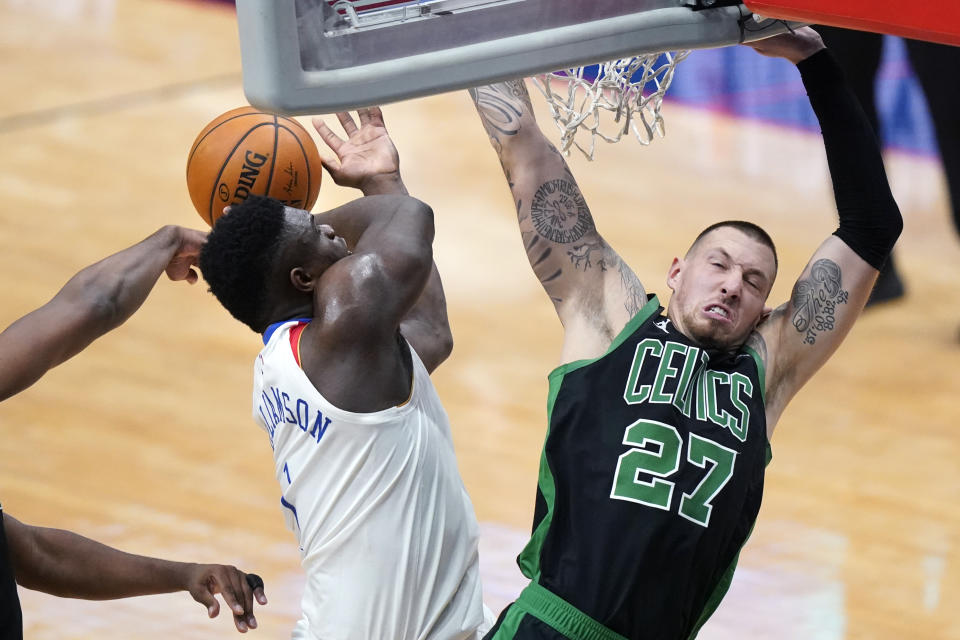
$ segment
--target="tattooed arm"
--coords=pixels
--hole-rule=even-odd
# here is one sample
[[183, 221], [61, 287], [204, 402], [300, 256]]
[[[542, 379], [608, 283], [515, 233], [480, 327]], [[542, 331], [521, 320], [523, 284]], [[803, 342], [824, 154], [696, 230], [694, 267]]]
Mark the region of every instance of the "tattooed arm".
[[833, 354], [849, 332], [864, 306], [877, 276], [877, 270], [865, 261], [836, 236], [829, 236], [817, 250], [795, 284], [789, 301], [777, 308], [751, 337], [747, 344], [757, 351], [766, 363], [766, 396], [768, 435], [772, 435], [773, 430], [784, 408], [799, 390]]
[[515, 203], [522, 242], [533, 271], [553, 303], [564, 328], [564, 344], [561, 356], [564, 362], [601, 356], [625, 323], [646, 303], [645, 290], [636, 275], [599, 234], [587, 204], [563, 157], [541, 132], [534, 118], [528, 93], [522, 79], [469, 90], [492, 145], [497, 152]]
[[766, 393], [768, 432], [772, 431], [781, 412], [792, 397], [837, 349], [863, 308], [878, 272], [902, 228], [902, 220], [886, 179], [879, 147], [870, 125], [855, 97], [845, 83], [841, 72], [817, 34], [808, 28], [759, 42], [756, 47], [761, 53], [788, 58], [797, 64], [812, 105], [820, 123], [840, 220], [839, 229], [820, 246], [796, 283], [789, 302], [776, 310], [750, 341], [767, 364]]

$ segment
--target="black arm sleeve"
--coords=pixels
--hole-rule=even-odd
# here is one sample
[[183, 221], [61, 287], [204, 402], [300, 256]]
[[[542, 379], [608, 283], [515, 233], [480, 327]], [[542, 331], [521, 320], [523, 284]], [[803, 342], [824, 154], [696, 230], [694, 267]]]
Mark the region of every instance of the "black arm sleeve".
[[902, 218], [887, 181], [878, 140], [861, 106], [847, 85], [839, 66], [828, 50], [822, 50], [797, 64], [812, 107], [820, 123], [839, 216], [839, 227], [834, 234], [868, 263], [879, 270], [892, 249], [902, 229]]

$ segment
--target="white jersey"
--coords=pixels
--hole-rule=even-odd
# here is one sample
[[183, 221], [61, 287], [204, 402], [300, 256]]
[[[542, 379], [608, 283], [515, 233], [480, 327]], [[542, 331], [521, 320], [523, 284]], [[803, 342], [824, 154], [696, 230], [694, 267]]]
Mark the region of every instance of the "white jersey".
[[286, 521], [298, 540], [307, 580], [302, 601], [303, 614], [293, 637], [323, 640], [456, 640], [480, 638], [490, 621], [483, 605], [478, 563], [478, 524], [456, 464], [449, 422], [425, 367], [411, 347], [414, 371], [411, 398], [402, 405], [371, 413], [355, 413], [338, 409], [323, 397], [300, 368], [297, 348], [305, 320], [276, 324], [264, 335], [265, 345], [254, 365], [253, 414], [270, 438]]

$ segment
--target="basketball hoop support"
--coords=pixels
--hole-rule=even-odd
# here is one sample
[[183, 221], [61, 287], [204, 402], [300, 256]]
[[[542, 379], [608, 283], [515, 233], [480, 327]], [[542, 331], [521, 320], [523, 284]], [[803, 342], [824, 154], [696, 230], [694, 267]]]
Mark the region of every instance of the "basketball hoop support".
[[[780, 21], [755, 22], [746, 33], [743, 22], [752, 19], [742, 5], [694, 10], [688, 0], [591, 0], [585, 3], [551, 0], [491, 1], [478, 8], [448, 13], [437, 11], [423, 17], [367, 30], [346, 30], [330, 37], [325, 21], [335, 11], [323, 0], [236, 0], [243, 70], [244, 90], [248, 100], [257, 107], [287, 114], [327, 113], [397, 101], [593, 63], [598, 61], [660, 51], [726, 46], [774, 35], [786, 29]], [[475, 38], [464, 45], [464, 34]]]

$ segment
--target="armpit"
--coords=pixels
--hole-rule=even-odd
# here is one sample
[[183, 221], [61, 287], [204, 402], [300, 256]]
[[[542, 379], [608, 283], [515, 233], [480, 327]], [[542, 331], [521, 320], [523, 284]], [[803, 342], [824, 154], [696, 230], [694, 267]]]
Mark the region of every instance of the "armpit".
[[[767, 345], [764, 338], [758, 330], [754, 330], [750, 335], [745, 343], [744, 347], [748, 347], [757, 353], [761, 360], [765, 368], [769, 365]], [[769, 317], [766, 321], [769, 322]]]

